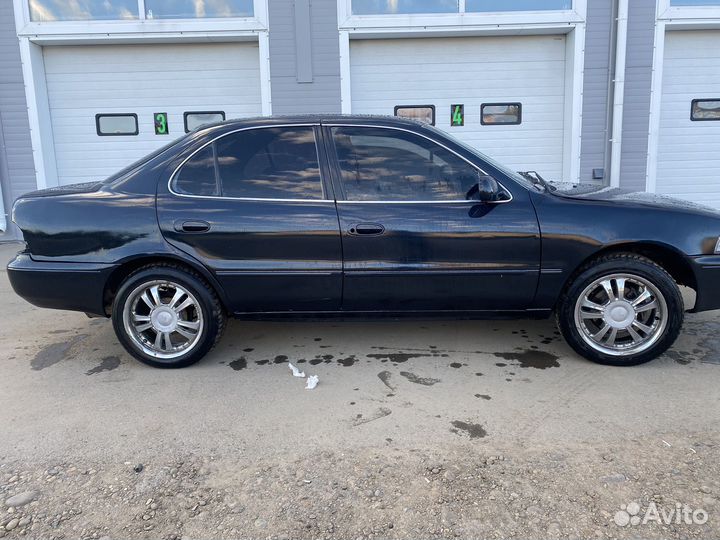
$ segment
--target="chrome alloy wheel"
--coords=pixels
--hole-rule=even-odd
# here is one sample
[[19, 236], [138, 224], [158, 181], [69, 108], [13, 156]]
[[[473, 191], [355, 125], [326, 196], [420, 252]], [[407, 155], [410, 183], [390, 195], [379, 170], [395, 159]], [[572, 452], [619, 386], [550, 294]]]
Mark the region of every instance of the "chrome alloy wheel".
[[595, 350], [608, 355], [617, 356], [625, 356], [642, 352], [654, 345], [662, 336], [668, 321], [668, 312], [665, 298], [656, 286], [643, 277], [630, 274], [613, 274], [599, 278], [586, 287], [579, 296], [575, 306], [575, 323], [583, 340]]
[[188, 290], [176, 283], [164, 280], [156, 280], [139, 286], [131, 292], [126, 301], [123, 311], [123, 323], [125, 331], [137, 347], [147, 354], [159, 359], [173, 359], [186, 353], [197, 344], [202, 333], [204, 324], [202, 311], [198, 300]]

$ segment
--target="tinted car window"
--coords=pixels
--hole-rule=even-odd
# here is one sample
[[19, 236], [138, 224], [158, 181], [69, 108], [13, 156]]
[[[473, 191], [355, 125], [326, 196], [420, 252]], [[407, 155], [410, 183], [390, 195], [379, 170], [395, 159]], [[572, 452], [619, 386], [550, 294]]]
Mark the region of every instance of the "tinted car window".
[[399, 201], [465, 200], [469, 191], [478, 181], [478, 170], [456, 155], [428, 139], [412, 133], [398, 130], [366, 127], [335, 127], [332, 132], [342, 176], [343, 189], [347, 200], [358, 201], [378, 200]]
[[216, 143], [218, 170], [223, 195], [231, 197], [297, 199], [321, 199], [323, 195], [313, 127], [299, 127], [297, 128], [265, 128], [238, 132], [219, 139]]
[[215, 163], [213, 149], [213, 145], [209, 145], [201, 150], [185, 163], [179, 171], [174, 183], [174, 189], [179, 193], [193, 195], [217, 196], [219, 192], [215, 169]]

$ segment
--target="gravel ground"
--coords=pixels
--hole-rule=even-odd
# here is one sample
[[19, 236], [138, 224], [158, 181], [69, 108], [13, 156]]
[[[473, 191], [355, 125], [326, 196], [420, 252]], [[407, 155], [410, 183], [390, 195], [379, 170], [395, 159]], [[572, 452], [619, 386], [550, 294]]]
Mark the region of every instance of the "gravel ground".
[[[720, 538], [720, 346], [718, 313], [690, 315], [676, 348], [648, 365], [624, 369], [599, 366], [580, 359], [560, 340], [551, 321], [339, 322], [232, 322], [220, 346], [198, 365], [179, 371], [153, 370], [134, 361], [118, 346], [109, 323], [79, 314], [36, 309], [14, 295], [0, 270], [0, 359], [0, 538], [350, 538]], [[304, 381], [291, 375], [287, 361], [321, 380], [315, 390], [304, 390]], [[1, 267], [18, 246], [0, 246]]]

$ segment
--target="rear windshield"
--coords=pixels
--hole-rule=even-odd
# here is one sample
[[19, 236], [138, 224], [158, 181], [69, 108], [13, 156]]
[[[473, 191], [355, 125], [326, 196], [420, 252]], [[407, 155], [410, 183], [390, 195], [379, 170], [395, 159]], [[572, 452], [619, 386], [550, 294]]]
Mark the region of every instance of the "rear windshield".
[[184, 135], [180, 137], [156, 150], [134, 162], [105, 179], [100, 183], [107, 185], [111, 184], [123, 178], [128, 174], [147, 163], [182, 141], [190, 135]]

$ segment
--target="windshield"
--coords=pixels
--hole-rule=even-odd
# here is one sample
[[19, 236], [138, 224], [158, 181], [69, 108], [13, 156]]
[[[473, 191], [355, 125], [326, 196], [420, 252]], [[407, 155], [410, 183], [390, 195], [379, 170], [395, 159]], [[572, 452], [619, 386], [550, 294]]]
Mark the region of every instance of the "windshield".
[[427, 125], [427, 127], [446, 137], [451, 137], [454, 142], [465, 149], [469, 152], [475, 155], [516, 182], [529, 189], [544, 191], [544, 188], [540, 184], [532, 182], [517, 172], [500, 163], [479, 151], [475, 148], [467, 144], [455, 137], [450, 135], [435, 127]]

